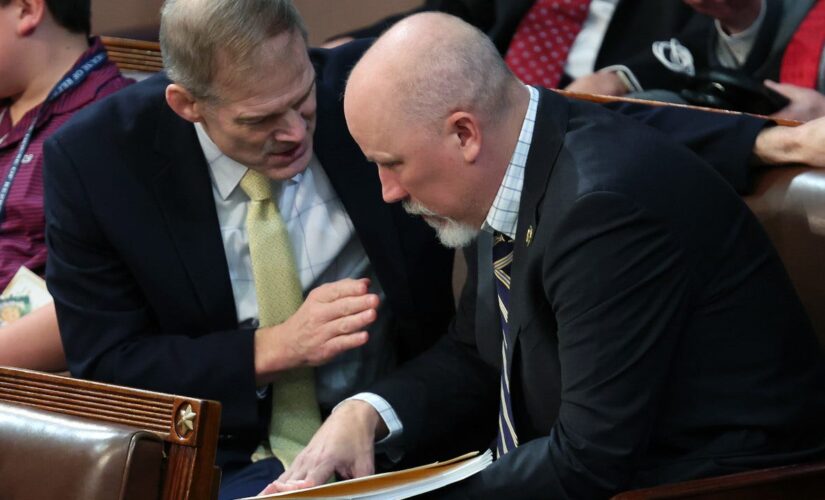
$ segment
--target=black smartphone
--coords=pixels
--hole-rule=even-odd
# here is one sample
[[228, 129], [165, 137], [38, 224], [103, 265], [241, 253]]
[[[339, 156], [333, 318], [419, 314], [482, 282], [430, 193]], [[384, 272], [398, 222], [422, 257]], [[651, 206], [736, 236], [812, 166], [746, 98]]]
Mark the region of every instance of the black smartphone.
[[718, 68], [699, 72], [696, 76], [690, 78], [680, 93], [683, 98], [692, 104], [709, 107], [767, 115], [771, 114], [783, 108], [789, 104], [789, 99], [767, 87], [763, 83], [740, 71]]

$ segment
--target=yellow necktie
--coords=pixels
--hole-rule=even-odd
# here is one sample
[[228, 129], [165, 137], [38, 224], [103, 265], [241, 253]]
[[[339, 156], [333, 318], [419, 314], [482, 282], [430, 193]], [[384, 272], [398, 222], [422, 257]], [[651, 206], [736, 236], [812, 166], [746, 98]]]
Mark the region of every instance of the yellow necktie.
[[[292, 253], [288, 232], [277, 208], [271, 197], [270, 179], [255, 171], [249, 169], [240, 182], [240, 186], [250, 198], [246, 224], [261, 327], [280, 324], [292, 315], [302, 303], [303, 296]], [[278, 380], [272, 385], [273, 395], [273, 410], [269, 430], [269, 450], [261, 450], [255, 454], [260, 458], [260, 451], [267, 457], [269, 451], [288, 467], [314, 434], [320, 425], [321, 420], [315, 392], [313, 370], [309, 368], [296, 368], [280, 374]]]

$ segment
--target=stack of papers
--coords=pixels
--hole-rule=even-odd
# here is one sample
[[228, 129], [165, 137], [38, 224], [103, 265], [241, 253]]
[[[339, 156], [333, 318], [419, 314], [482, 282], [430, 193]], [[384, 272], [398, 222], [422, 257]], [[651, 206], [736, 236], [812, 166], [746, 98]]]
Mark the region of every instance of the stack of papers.
[[492, 461], [492, 453], [488, 450], [482, 454], [472, 452], [450, 460], [395, 472], [386, 473], [319, 486], [302, 490], [246, 498], [238, 500], [283, 499], [401, 499], [408, 498], [434, 490], [462, 480], [486, 468]]

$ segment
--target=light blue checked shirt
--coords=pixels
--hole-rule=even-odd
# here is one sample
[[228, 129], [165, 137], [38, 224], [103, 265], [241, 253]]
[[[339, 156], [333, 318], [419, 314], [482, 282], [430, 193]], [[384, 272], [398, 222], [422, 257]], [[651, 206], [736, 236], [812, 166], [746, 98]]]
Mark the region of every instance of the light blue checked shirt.
[[530, 100], [515, 150], [505, 173], [502, 184], [499, 189], [484, 223], [481, 229], [490, 232], [497, 231], [515, 240], [518, 221], [518, 214], [524, 180], [524, 175], [526, 163], [532, 141], [539, 98], [538, 90], [530, 86], [526, 86], [530, 93]]
[[[524, 118], [516, 147], [509, 163], [500, 187], [481, 229], [490, 232], [497, 231], [515, 239], [518, 221], [518, 211], [523, 188], [525, 167], [533, 135], [539, 99], [539, 91], [531, 86], [526, 86], [530, 93], [530, 101]], [[403, 425], [391, 405], [384, 399], [374, 393], [360, 393], [348, 399], [355, 399], [365, 401], [376, 409], [387, 426], [389, 433], [379, 444], [389, 447], [403, 433]], [[387, 449], [391, 459], [395, 458], [393, 450]]]

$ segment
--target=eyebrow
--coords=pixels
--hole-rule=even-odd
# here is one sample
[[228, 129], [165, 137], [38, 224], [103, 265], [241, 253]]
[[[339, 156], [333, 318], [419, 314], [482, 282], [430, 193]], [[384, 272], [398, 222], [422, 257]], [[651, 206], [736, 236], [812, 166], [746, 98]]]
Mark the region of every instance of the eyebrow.
[[[285, 111], [279, 110], [274, 112], [262, 115], [241, 115], [234, 120], [239, 123], [248, 123], [252, 122], [263, 121], [281, 114]], [[316, 82], [314, 78], [311, 84], [305, 93], [300, 96], [294, 103], [290, 103], [289, 107], [292, 107], [295, 103], [300, 103], [306, 100], [316, 86]]]

